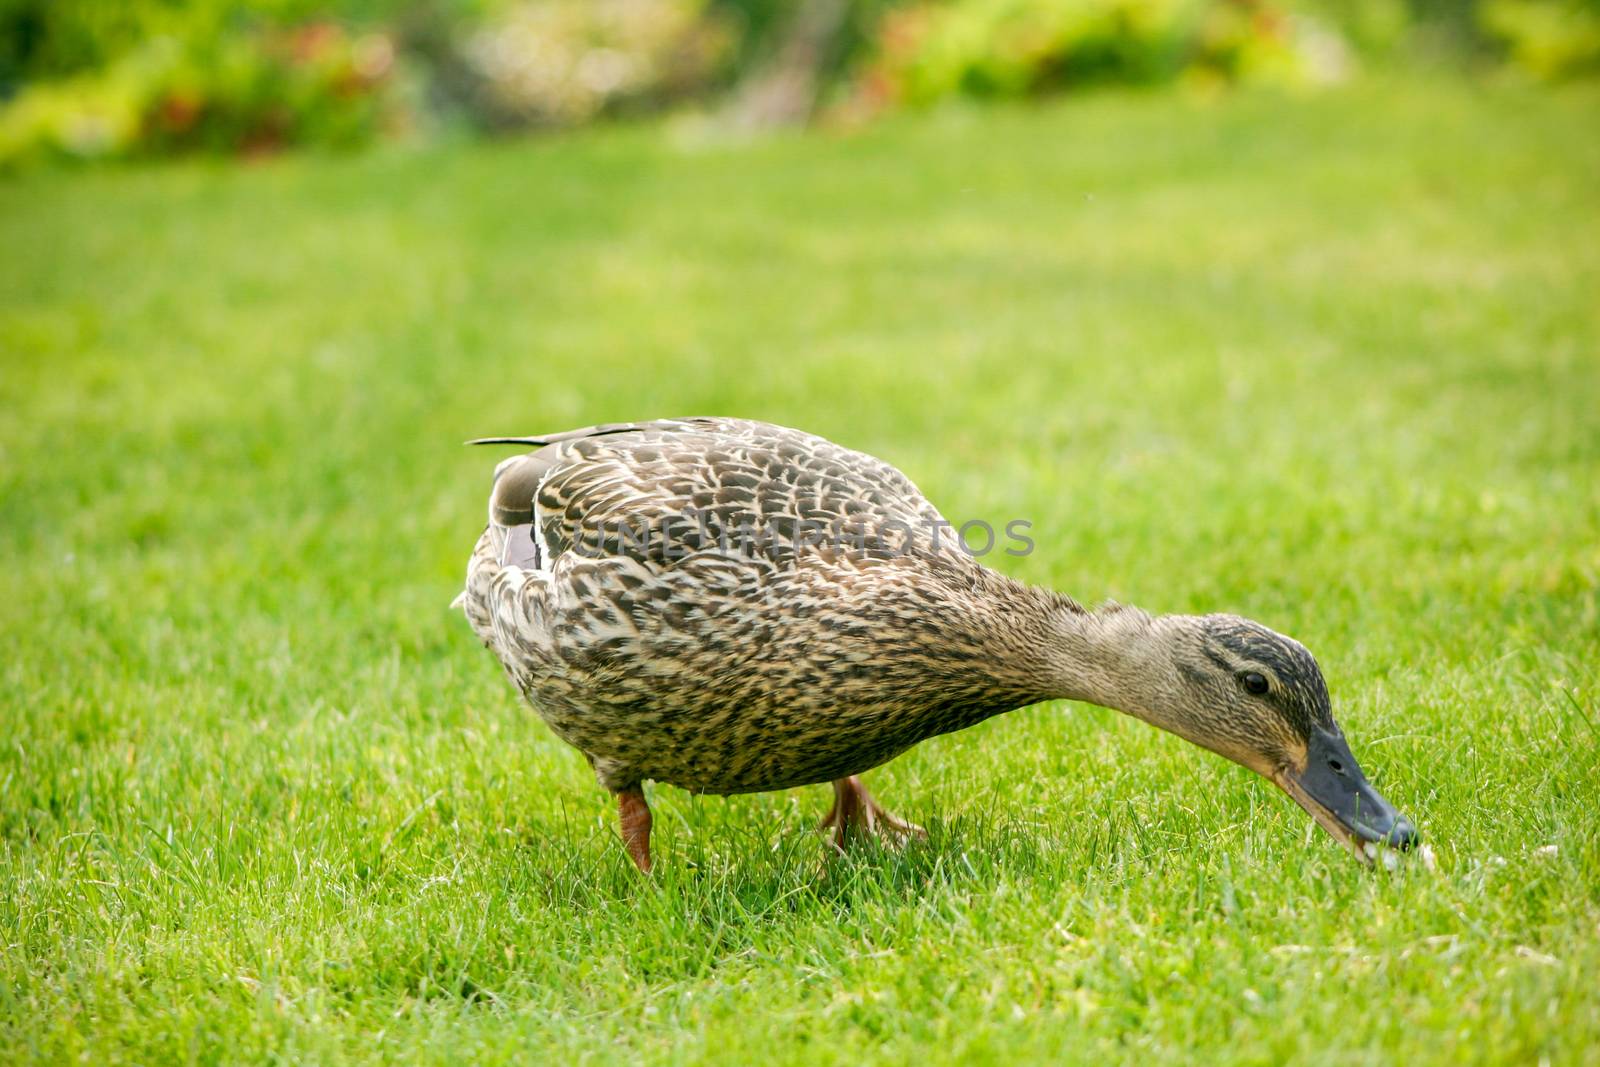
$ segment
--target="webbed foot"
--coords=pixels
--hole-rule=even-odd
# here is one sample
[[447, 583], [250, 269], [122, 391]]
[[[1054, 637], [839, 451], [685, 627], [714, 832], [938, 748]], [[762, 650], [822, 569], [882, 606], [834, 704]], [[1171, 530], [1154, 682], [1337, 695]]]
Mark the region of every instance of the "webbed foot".
[[897, 817], [879, 806], [857, 775], [833, 781], [835, 802], [818, 829], [833, 829], [831, 841], [832, 849], [842, 854], [852, 838], [862, 835], [875, 835], [885, 844], [898, 848], [911, 838], [926, 838], [926, 831], [921, 827]]

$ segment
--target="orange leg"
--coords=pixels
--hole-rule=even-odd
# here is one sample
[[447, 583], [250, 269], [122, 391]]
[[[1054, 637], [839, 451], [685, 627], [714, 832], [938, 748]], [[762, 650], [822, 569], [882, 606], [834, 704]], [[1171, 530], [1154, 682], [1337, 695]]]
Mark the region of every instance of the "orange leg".
[[636, 787], [617, 792], [620, 825], [623, 842], [630, 857], [642, 873], [649, 874], [652, 868], [650, 852], [651, 814], [642, 789]]
[[926, 832], [920, 826], [900, 819], [883, 809], [874, 799], [858, 777], [851, 776], [833, 781], [835, 796], [834, 805], [822, 822], [820, 829], [834, 829], [832, 845], [841, 853], [855, 834], [875, 834], [885, 843], [898, 847], [911, 837], [926, 837]]

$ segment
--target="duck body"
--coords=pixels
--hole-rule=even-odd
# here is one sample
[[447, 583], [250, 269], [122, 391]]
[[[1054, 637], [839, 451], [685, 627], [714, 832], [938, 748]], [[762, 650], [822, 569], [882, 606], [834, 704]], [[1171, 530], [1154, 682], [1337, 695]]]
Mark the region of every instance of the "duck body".
[[488, 525], [472, 553], [463, 605], [472, 627], [553, 732], [588, 756], [602, 785], [618, 793], [651, 779], [703, 793], [743, 793], [840, 780], [877, 766], [917, 743], [1043, 698], [1047, 679], [1042, 661], [1030, 670], [1027, 615], [1075, 609], [1065, 598], [1021, 585], [980, 565], [911, 481], [887, 463], [799, 431], [741, 419], [683, 419], [600, 427], [526, 440], [538, 450], [500, 465]]
[[1419, 835], [1368, 783], [1332, 715], [1329, 691], [1314, 657], [1299, 643], [1256, 622], [1228, 614], [1155, 616], [1111, 603], [1091, 612], [1064, 595], [1018, 583], [982, 565], [914, 484], [890, 464], [800, 431], [749, 420], [690, 418], [598, 426], [544, 436], [485, 440], [532, 449], [497, 466], [486, 527], [476, 544], [458, 605], [530, 705], [558, 736], [582, 752], [617, 800], [623, 841], [640, 870], [650, 871], [650, 812], [640, 784], [649, 779], [702, 793], [734, 794], [832, 781], [836, 802], [825, 820], [839, 849], [858, 831], [899, 842], [922, 831], [879, 808], [857, 776], [922, 741], [1044, 699], [1076, 699], [1115, 708], [1235, 761], [1274, 782], [1366, 863], [1380, 846], [1409, 850]]

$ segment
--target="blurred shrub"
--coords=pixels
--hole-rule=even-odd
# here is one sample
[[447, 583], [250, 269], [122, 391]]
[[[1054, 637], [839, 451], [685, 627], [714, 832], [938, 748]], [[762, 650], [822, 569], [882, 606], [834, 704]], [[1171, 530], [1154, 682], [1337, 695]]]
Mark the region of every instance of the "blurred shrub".
[[1341, 37], [1318, 21], [1267, 2], [1247, 0], [954, 0], [946, 3], [913, 3], [886, 16], [878, 40], [878, 53], [866, 76], [867, 91], [889, 102], [923, 103], [949, 96], [1015, 97], [1095, 84], [1154, 84], [1185, 78], [1216, 82], [1333, 80], [1343, 75], [1348, 59]]
[[120, 59], [142, 50], [153, 40], [167, 38], [186, 43], [213, 42], [261, 27], [284, 29], [300, 25], [333, 21], [352, 27], [382, 28], [403, 13], [423, 4], [451, 8], [456, 17], [466, 18], [483, 4], [499, 0], [0, 0], [0, 98], [25, 83], [63, 79], [77, 74], [105, 70]]
[[1600, 71], [1600, 0], [827, 0], [826, 32], [806, 32], [822, 0], [0, 0], [0, 165], [43, 159], [112, 158], [181, 151], [254, 152], [295, 144], [353, 145], [412, 122], [457, 118], [479, 128], [571, 125], [603, 115], [661, 107], [736, 87], [735, 108], [767, 84], [805, 86], [806, 106], [788, 109], [803, 118], [819, 99], [844, 97], [843, 111], [868, 112], [952, 96], [1021, 97], [1100, 84], [1304, 83], [1337, 80], [1353, 65], [1453, 55], [1478, 65], [1503, 57], [1534, 76], [1558, 78]]
[[1526, 72], [1540, 78], [1558, 79], [1600, 72], [1600, 4], [1578, 0], [1490, 0], [1480, 8], [1479, 17], [1484, 31], [1504, 44], [1512, 62]]
[[395, 56], [390, 39], [380, 34], [351, 35], [334, 23], [316, 22], [291, 29], [230, 33], [210, 42], [182, 45], [168, 38], [156, 39], [102, 71], [26, 87], [0, 114], [0, 164], [13, 165], [53, 158], [101, 158], [184, 151], [263, 152], [295, 144], [349, 146], [368, 141], [397, 119], [390, 89]]
[[715, 77], [732, 44], [728, 28], [707, 15], [705, 0], [523, 0], [504, 9], [465, 37], [460, 53], [476, 85], [469, 99], [478, 116], [492, 126], [576, 124], [605, 112], [663, 105], [704, 91]]
[[1291, 15], [1304, 17], [1333, 29], [1353, 51], [1370, 63], [1376, 64], [1393, 59], [1407, 44], [1416, 26], [1416, 17], [1406, 0], [1284, 0], [1284, 5]]
[[[726, 73], [731, 80], [738, 80], [765, 67], [789, 42], [799, 8], [814, 0], [710, 0], [710, 12], [733, 31], [734, 45]], [[886, 13], [905, 5], [908, 0], [843, 0], [844, 14], [840, 31], [819, 59], [819, 74], [824, 81], [848, 76], [853, 66], [873, 50], [881, 20]]]
[[104, 69], [155, 37], [172, 36], [185, 25], [198, 24], [205, 31], [213, 30], [218, 11], [215, 0], [196, 0], [190, 5], [177, 0], [143, 0], [114, 4], [101, 0], [0, 0], [0, 94], [10, 94], [24, 83], [63, 78]]
[[1149, 85], [1187, 78], [1209, 82], [1321, 82], [1342, 77], [1350, 60], [1341, 37], [1319, 21], [1269, 3], [1240, 0], [955, 0], [949, 3], [914, 3], [888, 15], [878, 36], [877, 57], [867, 71], [866, 92], [890, 102], [917, 104], [951, 96], [1027, 96], [1086, 85]]

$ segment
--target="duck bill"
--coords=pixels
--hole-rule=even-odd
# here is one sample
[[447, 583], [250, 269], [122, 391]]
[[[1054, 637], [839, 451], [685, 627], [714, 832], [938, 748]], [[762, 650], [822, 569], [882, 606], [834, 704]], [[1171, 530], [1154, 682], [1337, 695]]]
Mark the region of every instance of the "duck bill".
[[1271, 774], [1272, 780], [1312, 816], [1315, 821], [1368, 865], [1374, 862], [1368, 844], [1408, 851], [1421, 840], [1416, 828], [1371, 786], [1339, 731], [1314, 728], [1308, 743], [1306, 763], [1301, 770], [1285, 767]]

